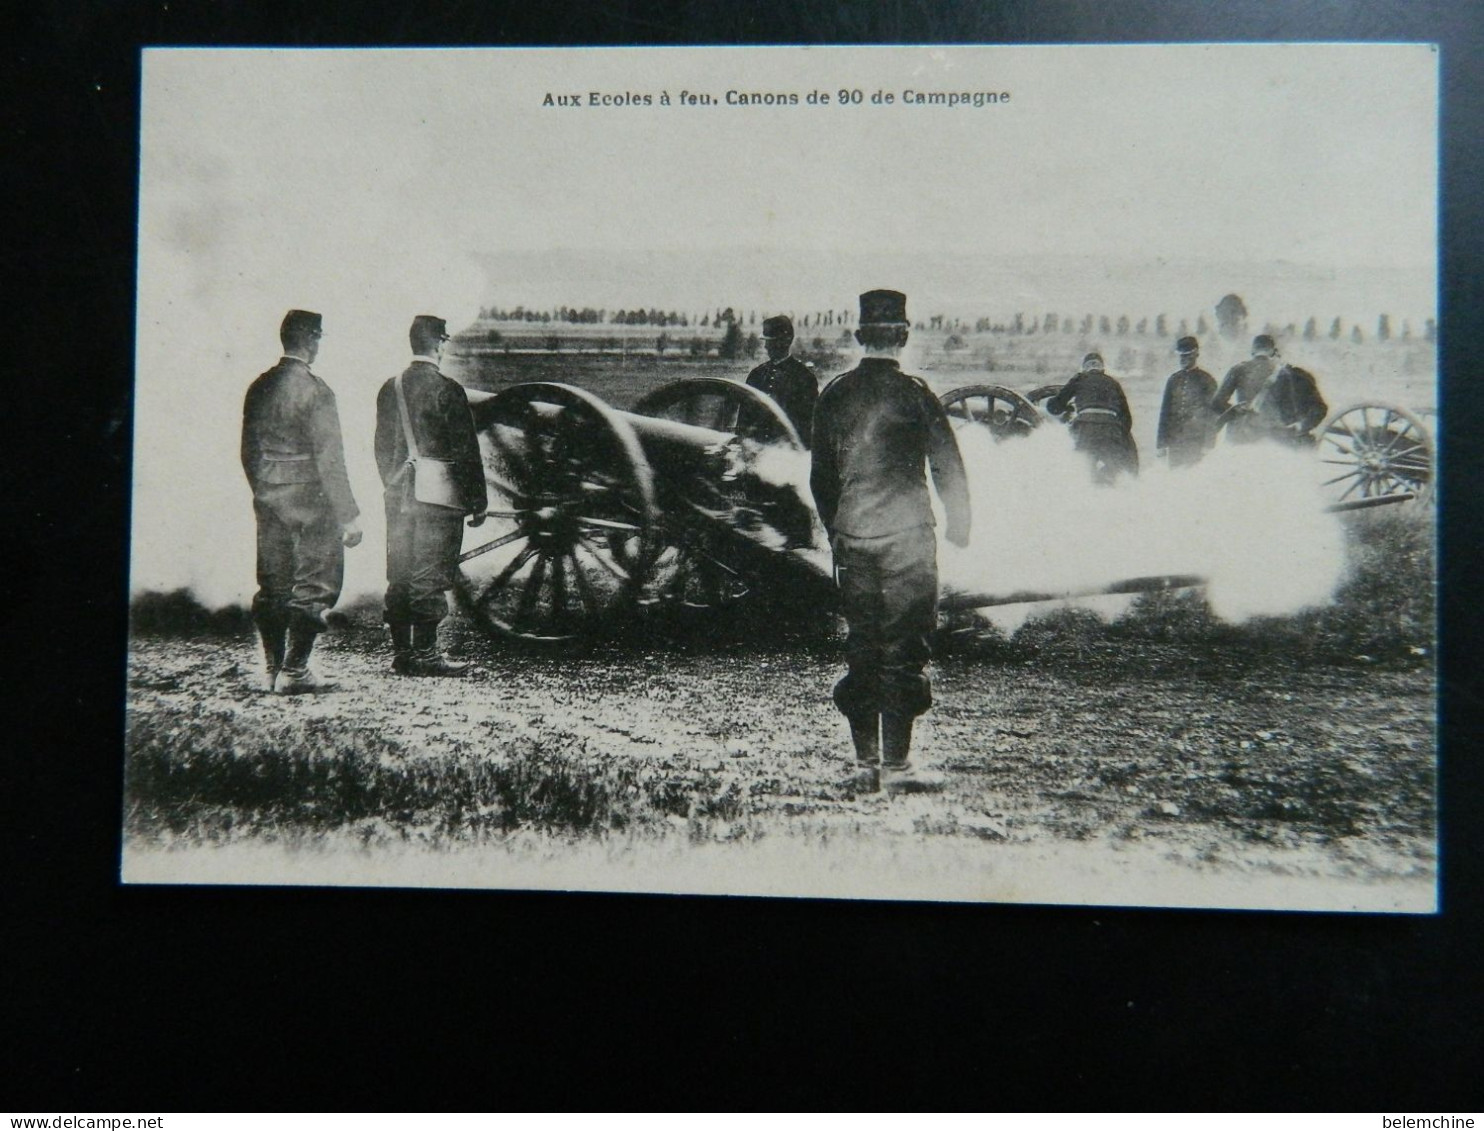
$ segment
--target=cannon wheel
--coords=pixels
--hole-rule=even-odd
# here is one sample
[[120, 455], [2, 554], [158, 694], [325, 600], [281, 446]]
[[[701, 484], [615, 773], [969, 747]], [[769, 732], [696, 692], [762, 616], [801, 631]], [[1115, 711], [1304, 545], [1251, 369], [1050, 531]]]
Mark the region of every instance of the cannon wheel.
[[995, 440], [1027, 435], [1041, 423], [1041, 415], [1029, 399], [1014, 390], [998, 385], [975, 385], [953, 389], [939, 399], [956, 431], [971, 423], [987, 426]]
[[1417, 417], [1398, 407], [1357, 403], [1333, 413], [1320, 429], [1317, 442], [1318, 455], [1325, 472], [1322, 485], [1333, 494], [1337, 503], [1409, 494], [1422, 498], [1430, 491], [1433, 481], [1433, 445], [1427, 429]]
[[[728, 531], [748, 522], [746, 495], [722, 481], [699, 480], [665, 486], [676, 493], [685, 509], [674, 514], [666, 508], [657, 529], [657, 548], [643, 600], [650, 604], [696, 610], [710, 610], [731, 606], [753, 594], [756, 583]], [[803, 448], [797, 431], [773, 398], [743, 383], [716, 378], [685, 379], [655, 390], [636, 403], [633, 413], [707, 428], [763, 444], [780, 444], [797, 451]]]
[[760, 391], [742, 383], [718, 378], [691, 378], [668, 384], [647, 394], [636, 403], [633, 409], [634, 414], [669, 420], [742, 436], [760, 443], [786, 443], [795, 449], [803, 447], [799, 434], [775, 401]]
[[467, 531], [454, 589], [474, 620], [490, 631], [530, 642], [556, 643], [593, 632], [632, 608], [654, 557], [657, 514], [652, 473], [631, 425], [600, 400], [579, 388], [554, 383], [529, 383], [512, 387], [475, 406], [489, 497], [485, 525]]
[[1041, 414], [1052, 419], [1064, 419], [1051, 416], [1045, 409], [1045, 402], [1061, 392], [1065, 385], [1059, 383], [1053, 383], [1039, 386], [1025, 394], [1027, 400], [1031, 402]]

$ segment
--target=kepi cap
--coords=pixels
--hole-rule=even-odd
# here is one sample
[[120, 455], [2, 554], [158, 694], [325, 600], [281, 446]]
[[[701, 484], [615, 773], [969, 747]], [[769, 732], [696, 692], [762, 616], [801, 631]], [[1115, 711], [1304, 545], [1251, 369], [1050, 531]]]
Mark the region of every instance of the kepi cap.
[[414, 317], [410, 331], [411, 335], [424, 336], [434, 336], [447, 337], [446, 322], [443, 318], [426, 314], [419, 314]]
[[280, 336], [297, 335], [310, 333], [317, 334], [322, 333], [322, 317], [320, 313], [297, 309], [291, 309], [284, 316], [280, 326]]
[[767, 339], [793, 339], [795, 331], [791, 320], [787, 315], [778, 315], [765, 318], [762, 325], [762, 338]]
[[1256, 350], [1261, 348], [1272, 349], [1276, 350], [1276, 344], [1272, 336], [1265, 334], [1260, 334], [1254, 337], [1252, 344], [1252, 349]]
[[862, 293], [859, 298], [860, 313], [859, 326], [909, 326], [906, 316], [906, 296], [901, 292], [885, 289], [879, 289]]
[[1199, 344], [1197, 338], [1190, 336], [1185, 336], [1178, 339], [1174, 348], [1177, 353], [1197, 352], [1199, 348]]
[[1096, 361], [1101, 364], [1105, 361], [1099, 352], [1088, 352], [1081, 361], [1084, 366], [1091, 361]]

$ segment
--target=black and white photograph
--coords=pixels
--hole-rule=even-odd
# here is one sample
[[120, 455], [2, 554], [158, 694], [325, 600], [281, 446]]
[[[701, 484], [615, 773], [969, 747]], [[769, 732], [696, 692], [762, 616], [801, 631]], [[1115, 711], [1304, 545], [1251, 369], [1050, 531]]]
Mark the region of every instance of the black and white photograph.
[[460, 888], [1423, 914], [1438, 910], [1435, 491], [1438, 453], [1438, 52], [1432, 44], [1274, 43], [1040, 46], [368, 49], [148, 48], [142, 58], [135, 395], [121, 874], [125, 883]]

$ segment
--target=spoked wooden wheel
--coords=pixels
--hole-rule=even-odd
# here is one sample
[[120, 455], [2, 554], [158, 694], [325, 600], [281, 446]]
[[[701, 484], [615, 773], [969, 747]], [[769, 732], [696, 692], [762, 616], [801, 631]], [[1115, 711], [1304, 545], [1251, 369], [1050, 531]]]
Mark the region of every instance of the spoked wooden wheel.
[[512, 387], [474, 407], [486, 469], [489, 501], [485, 525], [467, 531], [455, 589], [473, 618], [492, 631], [530, 641], [558, 643], [599, 629], [631, 608], [654, 558], [657, 510], [651, 470], [630, 424], [598, 399], [575, 387], [551, 383], [532, 383]]
[[[649, 393], [634, 406], [634, 415], [713, 433], [675, 434], [669, 473], [659, 487], [662, 516], [656, 532], [658, 545], [643, 599], [650, 604], [688, 609], [716, 609], [732, 605], [754, 593], [758, 583], [747, 563], [757, 557], [748, 540], [791, 519], [796, 525], [801, 517], [807, 530], [808, 514], [782, 516], [782, 510], [801, 507], [793, 491], [760, 482], [746, 471], [746, 460], [761, 445], [777, 445], [799, 453], [803, 446], [792, 424], [772, 398], [742, 383], [711, 378], [682, 380]], [[663, 447], [669, 433], [658, 429], [649, 441]], [[738, 445], [753, 444], [751, 452]]]
[[717, 378], [692, 378], [666, 385], [646, 395], [633, 407], [634, 414], [735, 434], [760, 443], [786, 443], [795, 448], [803, 446], [797, 431], [774, 400], [758, 390], [741, 383]]
[[1357, 403], [1332, 414], [1320, 430], [1316, 448], [1324, 471], [1321, 482], [1337, 503], [1409, 495], [1421, 498], [1429, 494], [1433, 481], [1433, 444], [1425, 426], [1414, 415], [1400, 408]]
[[939, 399], [956, 431], [972, 424], [987, 428], [995, 440], [1027, 435], [1041, 423], [1041, 416], [1034, 405], [1023, 395], [1007, 387], [995, 385], [974, 385], [951, 390]]

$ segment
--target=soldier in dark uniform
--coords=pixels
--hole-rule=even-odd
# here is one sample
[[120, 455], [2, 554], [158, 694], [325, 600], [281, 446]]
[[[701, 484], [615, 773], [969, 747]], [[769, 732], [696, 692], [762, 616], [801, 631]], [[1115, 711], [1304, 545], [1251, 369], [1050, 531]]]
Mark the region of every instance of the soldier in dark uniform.
[[[764, 319], [763, 340], [769, 360], [753, 369], [746, 378], [746, 384], [770, 396], [779, 406], [795, 428], [807, 448], [811, 442], [813, 414], [819, 393], [817, 379], [812, 369], [790, 353], [794, 338], [794, 328], [788, 316], [780, 315]], [[744, 433], [753, 413], [745, 406], [739, 413], [738, 428]]]
[[[393, 670], [400, 674], [422, 676], [457, 676], [466, 674], [469, 664], [449, 660], [439, 649], [438, 626], [448, 613], [447, 592], [453, 585], [465, 517], [472, 528], [483, 523], [487, 504], [484, 470], [469, 404], [461, 385], [440, 373], [439, 366], [448, 336], [444, 319], [418, 314], [409, 330], [413, 359], [400, 377], [389, 379], [378, 392], [375, 454], [383, 485], [387, 528], [387, 587], [384, 616], [393, 641]], [[415, 498], [415, 474], [409, 463], [407, 429], [411, 430], [419, 459], [444, 462], [450, 490], [444, 506]], [[438, 467], [424, 467], [425, 487]], [[405, 399], [406, 418], [399, 399]]]
[[860, 771], [852, 781], [859, 789], [879, 788], [878, 768], [893, 773], [903, 788], [931, 785], [926, 776], [908, 774], [912, 721], [931, 705], [930, 683], [924, 672], [936, 623], [937, 593], [936, 545], [925, 470], [928, 465], [947, 516], [947, 539], [966, 547], [971, 529], [967, 479], [954, 436], [940, 403], [921, 379], [902, 373], [897, 359], [909, 336], [904, 294], [881, 289], [861, 295], [858, 341], [866, 350], [858, 367], [829, 381], [819, 398], [814, 417], [811, 487], [821, 520], [830, 536], [843, 609], [849, 628], [846, 650], [848, 671], [834, 689], [834, 702], [849, 722]]
[[[1273, 337], [1263, 334], [1254, 337], [1251, 358], [1232, 367], [1212, 403], [1213, 412], [1228, 415], [1227, 432], [1232, 442], [1247, 443], [1268, 439], [1295, 445], [1313, 444], [1312, 429], [1326, 416], [1327, 406], [1319, 393], [1315, 379], [1307, 371], [1281, 363]], [[1237, 399], [1234, 407], [1230, 403], [1234, 394]]]
[[1278, 424], [1273, 436], [1281, 442], [1296, 446], [1312, 446], [1317, 442], [1311, 431], [1327, 416], [1328, 407], [1318, 390], [1316, 379], [1307, 371], [1285, 363], [1275, 376], [1269, 399]]
[[291, 309], [279, 327], [283, 353], [279, 363], [253, 381], [245, 397], [241, 443], [241, 463], [253, 492], [257, 529], [257, 592], [252, 603], [253, 616], [264, 648], [268, 689], [286, 695], [332, 688], [313, 675], [308, 666], [318, 632], [327, 628], [325, 614], [339, 599], [343, 580], [343, 552], [362, 540], [357, 507], [346, 474], [338, 412], [333, 391], [309, 369], [318, 352], [323, 322], [319, 313]]
[[1171, 468], [1186, 467], [1199, 462], [1215, 442], [1215, 418], [1210, 409], [1218, 385], [1213, 376], [1198, 366], [1199, 344], [1195, 337], [1184, 336], [1175, 345], [1181, 368], [1168, 378], [1164, 391], [1157, 433], [1157, 453], [1167, 456]]
[[1086, 454], [1092, 465], [1094, 482], [1102, 485], [1111, 484], [1120, 472], [1138, 475], [1138, 452], [1131, 433], [1132, 417], [1121, 383], [1104, 372], [1102, 356], [1094, 351], [1084, 356], [1082, 370], [1045, 404], [1046, 411], [1057, 416], [1072, 412], [1071, 426], [1076, 449]]
[[[1225, 415], [1228, 440], [1235, 443], [1250, 443], [1268, 437], [1271, 430], [1268, 422], [1260, 414], [1267, 389], [1278, 368], [1276, 343], [1270, 335], [1260, 334], [1253, 339], [1250, 359], [1231, 366], [1212, 402], [1212, 411], [1219, 416]], [[1237, 401], [1234, 411], [1228, 412], [1234, 394]]]

